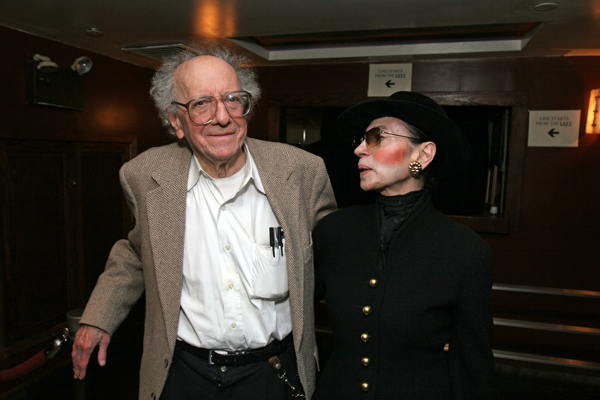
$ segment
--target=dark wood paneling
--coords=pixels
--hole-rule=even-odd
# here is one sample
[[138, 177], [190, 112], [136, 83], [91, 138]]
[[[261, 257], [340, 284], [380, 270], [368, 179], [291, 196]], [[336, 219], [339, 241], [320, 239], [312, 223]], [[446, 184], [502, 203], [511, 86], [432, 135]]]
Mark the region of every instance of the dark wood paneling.
[[[125, 236], [132, 222], [120, 188], [118, 173], [120, 166], [139, 151], [171, 141], [161, 124], [148, 92], [153, 71], [0, 26], [0, 49], [4, 55], [0, 68], [0, 154], [0, 228], [0, 370], [13, 366], [50, 344], [66, 324], [66, 311], [84, 306], [114, 242]], [[83, 111], [26, 103], [26, 64], [37, 53], [47, 56], [67, 70], [75, 58], [85, 55], [93, 60], [93, 70], [80, 78], [83, 82]], [[2, 384], [0, 392], [36, 379], [36, 372], [16, 382]], [[133, 319], [140, 320], [140, 312], [136, 311]], [[68, 359], [68, 350], [62, 360]]]
[[[0, 107], [3, 111], [0, 115], [0, 137], [39, 140], [59, 140], [131, 142], [137, 139], [140, 151], [169, 140], [159, 121], [158, 116], [148, 92], [153, 71], [125, 63], [97, 54], [30, 35], [0, 26], [0, 49], [5, 56], [4, 60], [0, 65]], [[48, 56], [62, 67], [70, 67], [75, 58], [85, 55], [93, 60], [93, 69], [87, 74], [82, 76], [83, 84], [83, 111], [64, 109], [48, 106], [26, 104], [26, 62], [31, 61], [36, 53]]]
[[125, 236], [131, 225], [118, 179], [118, 169], [130, 156], [129, 144], [60, 142], [56, 141], [0, 140], [1, 220], [0, 276], [4, 289], [0, 295], [5, 306], [4, 332], [2, 346], [21, 348], [19, 343], [66, 321], [65, 314], [70, 310], [84, 306], [98, 277], [103, 270], [107, 255], [115, 241]]
[[63, 184], [65, 172], [67, 168], [64, 144], [45, 145], [24, 143], [7, 146], [0, 144], [2, 207], [2, 278], [4, 282], [4, 290], [2, 294], [6, 308], [6, 332], [4, 345], [14, 343], [20, 338], [35, 335], [41, 326], [48, 327], [56, 323], [60, 313], [68, 309], [68, 299], [64, 284], [68, 282], [67, 269], [67, 253], [65, 247], [65, 193]]

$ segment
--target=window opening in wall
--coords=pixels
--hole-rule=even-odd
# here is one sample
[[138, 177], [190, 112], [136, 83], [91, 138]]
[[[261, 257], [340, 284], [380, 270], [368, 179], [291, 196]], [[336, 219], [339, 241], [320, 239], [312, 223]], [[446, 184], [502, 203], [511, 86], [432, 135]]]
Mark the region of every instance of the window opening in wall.
[[[470, 142], [473, 152], [473, 159], [471, 165], [459, 173], [439, 181], [431, 193], [435, 207], [448, 215], [482, 217], [499, 217], [504, 215], [507, 183], [507, 153], [510, 107], [492, 106], [444, 106], [449, 118], [461, 128]], [[343, 107], [281, 107], [280, 140], [288, 143], [320, 156], [324, 159], [339, 208], [355, 204], [366, 204], [374, 201], [375, 193], [361, 191], [357, 168], [357, 159], [353, 152], [353, 148], [339, 137], [336, 127], [337, 116], [347, 108]]]
[[471, 145], [473, 156], [470, 166], [455, 174], [439, 181], [433, 195], [433, 202], [437, 209], [449, 215], [464, 216], [486, 216], [495, 217], [504, 215], [506, 194], [507, 172], [507, 154], [510, 108], [495, 106], [445, 106], [444, 108], [449, 118], [460, 127], [467, 137]]

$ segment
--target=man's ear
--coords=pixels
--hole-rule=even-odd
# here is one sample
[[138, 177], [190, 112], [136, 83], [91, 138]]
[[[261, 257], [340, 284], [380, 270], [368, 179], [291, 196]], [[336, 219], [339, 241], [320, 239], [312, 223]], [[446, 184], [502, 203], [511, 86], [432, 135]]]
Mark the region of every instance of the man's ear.
[[181, 140], [185, 137], [184, 133], [182, 129], [181, 122], [178, 116], [175, 112], [174, 114], [170, 114], [168, 115], [168, 119], [176, 133], [177, 137]]
[[419, 145], [418, 148], [419, 152], [416, 160], [420, 163], [424, 170], [433, 160], [436, 154], [437, 149], [434, 142], [426, 142]]

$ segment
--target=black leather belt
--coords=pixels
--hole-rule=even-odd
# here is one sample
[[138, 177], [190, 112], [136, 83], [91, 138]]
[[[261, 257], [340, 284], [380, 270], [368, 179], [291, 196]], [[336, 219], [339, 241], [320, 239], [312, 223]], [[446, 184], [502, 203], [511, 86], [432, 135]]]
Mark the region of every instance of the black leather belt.
[[183, 341], [178, 341], [177, 344], [181, 346], [184, 350], [200, 358], [208, 360], [209, 364], [221, 366], [241, 366], [261, 361], [265, 361], [272, 357], [283, 353], [287, 346], [291, 342], [292, 335], [290, 334], [281, 341], [274, 340], [266, 346], [258, 349], [252, 349], [237, 351], [231, 351], [224, 354], [219, 353], [215, 350], [200, 348], [191, 345]]

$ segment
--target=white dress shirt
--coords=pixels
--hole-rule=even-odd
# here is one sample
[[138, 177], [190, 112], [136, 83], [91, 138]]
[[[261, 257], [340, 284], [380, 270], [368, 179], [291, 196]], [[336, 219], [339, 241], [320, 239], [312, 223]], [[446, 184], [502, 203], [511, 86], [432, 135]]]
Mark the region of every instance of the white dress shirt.
[[250, 349], [263, 347], [275, 339], [281, 340], [291, 332], [292, 327], [285, 254], [270, 248], [269, 228], [280, 226], [267, 198], [255, 164], [248, 149], [244, 146], [247, 158], [245, 166], [231, 177], [216, 179], [209, 176], [202, 168], [196, 157], [192, 157], [188, 182], [181, 305], [178, 338], [194, 346], [211, 349], [232, 350]]

